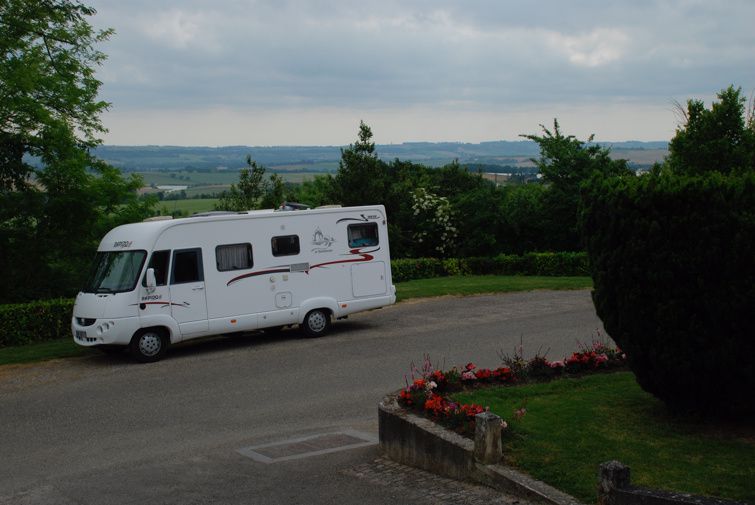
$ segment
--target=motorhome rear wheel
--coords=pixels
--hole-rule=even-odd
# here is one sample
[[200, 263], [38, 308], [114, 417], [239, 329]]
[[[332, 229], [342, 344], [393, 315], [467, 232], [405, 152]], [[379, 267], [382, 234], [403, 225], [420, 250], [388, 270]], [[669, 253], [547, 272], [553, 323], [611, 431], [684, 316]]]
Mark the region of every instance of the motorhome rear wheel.
[[326, 334], [330, 326], [330, 314], [326, 311], [322, 309], [316, 309], [309, 312], [306, 316], [302, 325], [303, 330], [308, 337], [318, 337]]

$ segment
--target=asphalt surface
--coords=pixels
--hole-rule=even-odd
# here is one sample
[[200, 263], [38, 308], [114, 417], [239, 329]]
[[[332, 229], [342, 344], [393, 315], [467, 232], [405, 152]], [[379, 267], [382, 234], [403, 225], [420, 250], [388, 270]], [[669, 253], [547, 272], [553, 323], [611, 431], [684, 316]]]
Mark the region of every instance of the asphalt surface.
[[442, 370], [471, 361], [482, 367], [498, 367], [500, 352], [511, 353], [523, 341], [525, 355], [547, 352], [549, 359], [558, 359], [577, 349], [577, 341], [589, 342], [602, 328], [587, 291], [536, 292], [412, 301], [338, 321], [328, 336], [309, 340], [293, 329], [272, 337], [264, 334], [216, 338], [174, 347], [163, 361], [146, 365], [135, 364], [125, 356], [92, 355], [37, 364], [0, 367], [0, 504], [53, 504], [336, 503], [384, 504], [409, 503], [511, 503], [513, 498], [491, 494], [489, 489], [464, 484], [463, 500], [450, 491], [460, 485], [381, 460], [375, 445], [307, 457], [303, 456], [266, 464], [239, 453], [240, 449], [349, 430], [377, 438], [377, 404], [383, 396], [402, 387], [413, 363], [420, 367], [425, 354]]

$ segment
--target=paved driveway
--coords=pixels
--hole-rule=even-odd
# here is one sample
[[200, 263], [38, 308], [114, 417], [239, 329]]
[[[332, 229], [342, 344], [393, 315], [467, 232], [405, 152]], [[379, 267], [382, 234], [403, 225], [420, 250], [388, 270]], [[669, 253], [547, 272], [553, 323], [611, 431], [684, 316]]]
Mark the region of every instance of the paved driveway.
[[[526, 355], [541, 350], [554, 360], [576, 349], [576, 341], [589, 341], [601, 324], [594, 312], [588, 291], [537, 292], [414, 301], [359, 315], [335, 324], [330, 336], [309, 340], [290, 330], [275, 338], [262, 335], [213, 339], [177, 347], [161, 362], [140, 366], [123, 357], [94, 355], [33, 365], [0, 367], [0, 503], [85, 503], [352, 503], [375, 504], [455, 502], [454, 489], [463, 491], [468, 503], [491, 503], [490, 490], [473, 486], [463, 487], [380, 459], [374, 444], [365, 441], [377, 438], [377, 404], [383, 395], [402, 386], [412, 361], [419, 365], [426, 352], [441, 369], [472, 361], [481, 366], [498, 366], [498, 351], [511, 352], [522, 338]], [[349, 450], [338, 451], [332, 434], [349, 432], [357, 437]], [[250, 458], [244, 449], [267, 446], [268, 463]], [[497, 496], [498, 502], [507, 503], [509, 498]], [[423, 486], [411, 483], [425, 478]], [[308, 452], [307, 444], [319, 446]]]

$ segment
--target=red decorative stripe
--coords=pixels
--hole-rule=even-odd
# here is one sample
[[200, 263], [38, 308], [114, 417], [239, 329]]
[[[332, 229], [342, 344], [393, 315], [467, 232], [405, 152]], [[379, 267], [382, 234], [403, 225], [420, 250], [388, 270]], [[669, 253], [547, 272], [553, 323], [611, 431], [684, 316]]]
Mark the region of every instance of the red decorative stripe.
[[[374, 259], [371, 253], [377, 252], [380, 248], [379, 247], [368, 251], [362, 251], [363, 248], [355, 248], [350, 250], [348, 254], [361, 256], [358, 258], [338, 260], [312, 265], [309, 268], [305, 273], [309, 273], [309, 270], [335, 264], [370, 261]], [[276, 273], [287, 273], [291, 271], [290, 265], [283, 267], [276, 267], [276, 268], [247, 273], [233, 278], [227, 282], [227, 287], [240, 280], [261, 275]]]
[[258, 272], [252, 272], [238, 276], [232, 279], [227, 282], [227, 286], [240, 280], [251, 277], [273, 273], [283, 273], [290, 272], [290, 266], [286, 266], [288, 267], [256, 271]]
[[310, 266], [310, 270], [312, 269], [329, 265], [356, 262], [372, 261], [374, 258], [370, 253], [375, 252], [377, 249], [366, 252], [361, 252], [361, 248], [350, 249], [350, 254], [357, 255], [361, 256], [358, 258], [326, 262]]

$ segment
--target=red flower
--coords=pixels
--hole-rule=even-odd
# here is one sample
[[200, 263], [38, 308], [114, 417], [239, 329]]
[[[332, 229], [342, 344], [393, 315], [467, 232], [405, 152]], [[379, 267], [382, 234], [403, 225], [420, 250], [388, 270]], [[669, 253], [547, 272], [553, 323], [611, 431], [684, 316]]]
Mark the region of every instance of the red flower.
[[461, 412], [467, 416], [473, 418], [478, 414], [484, 412], [484, 408], [482, 406], [474, 404], [465, 404], [460, 407]]
[[504, 382], [508, 382], [513, 380], [513, 375], [511, 369], [507, 367], [500, 367], [492, 372], [492, 376], [497, 380]]
[[480, 369], [475, 372], [475, 376], [479, 379], [482, 380], [490, 378], [492, 374], [490, 370], [488, 369]]
[[430, 411], [435, 415], [439, 415], [443, 411], [445, 407], [445, 400], [439, 395], [431, 394], [429, 398], [425, 402], [424, 409]]
[[413, 403], [411, 397], [410, 393], [406, 390], [402, 390], [400, 393], [400, 400], [408, 405], [410, 405]]

